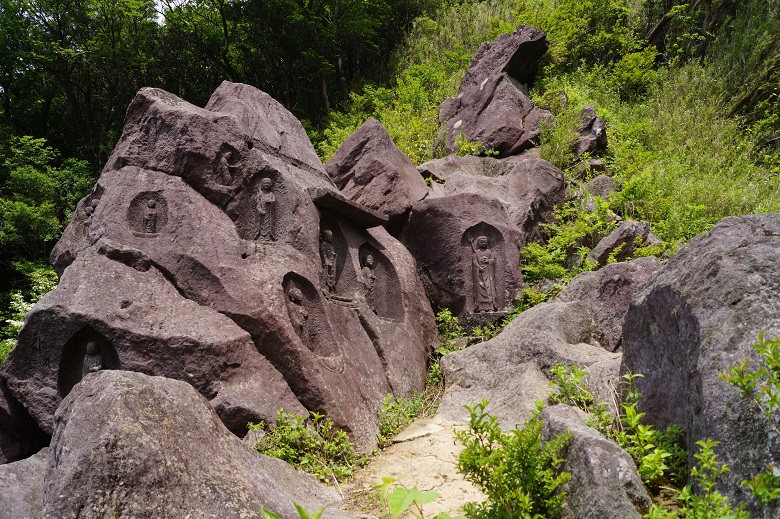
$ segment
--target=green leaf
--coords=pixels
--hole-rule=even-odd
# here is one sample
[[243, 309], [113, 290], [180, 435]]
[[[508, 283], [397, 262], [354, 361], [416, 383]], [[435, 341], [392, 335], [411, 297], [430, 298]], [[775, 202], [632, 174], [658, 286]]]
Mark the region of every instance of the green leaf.
[[399, 517], [414, 501], [415, 495], [412, 491], [402, 487], [397, 487], [387, 498], [388, 507], [393, 517]]
[[281, 519], [279, 515], [274, 512], [273, 512], [262, 507], [261, 506], [260, 512], [261, 516], [265, 519]]

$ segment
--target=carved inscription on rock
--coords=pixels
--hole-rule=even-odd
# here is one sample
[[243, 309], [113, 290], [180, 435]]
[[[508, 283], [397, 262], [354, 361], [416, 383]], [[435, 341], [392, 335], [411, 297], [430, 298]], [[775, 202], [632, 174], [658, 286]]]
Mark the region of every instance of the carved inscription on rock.
[[129, 206], [127, 216], [128, 225], [135, 236], [142, 237], [156, 237], [166, 225], [168, 220], [168, 203], [164, 196], [159, 191], [149, 191], [140, 193], [134, 197]]

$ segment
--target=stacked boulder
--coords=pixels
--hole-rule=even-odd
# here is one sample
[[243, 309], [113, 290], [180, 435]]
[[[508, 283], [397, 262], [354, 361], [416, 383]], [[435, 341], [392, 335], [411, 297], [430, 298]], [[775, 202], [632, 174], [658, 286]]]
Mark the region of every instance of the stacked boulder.
[[533, 141], [540, 133], [543, 121], [551, 117], [550, 112], [534, 106], [528, 95], [530, 86], [536, 74], [539, 60], [547, 51], [549, 44], [543, 32], [535, 27], [521, 25], [512, 34], [504, 34], [494, 41], [483, 43], [473, 57], [469, 67], [461, 82], [457, 96], [446, 100], [441, 105], [439, 119], [442, 125], [437, 144], [441, 145], [450, 153], [458, 152], [458, 139], [465, 139], [469, 141], [481, 143], [485, 149], [495, 150], [502, 157], [512, 156], [533, 146]]

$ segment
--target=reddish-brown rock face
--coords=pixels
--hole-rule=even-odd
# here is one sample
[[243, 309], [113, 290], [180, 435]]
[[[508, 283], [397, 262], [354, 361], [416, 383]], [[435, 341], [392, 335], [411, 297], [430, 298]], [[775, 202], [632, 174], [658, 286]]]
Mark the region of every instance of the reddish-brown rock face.
[[86, 372], [120, 368], [187, 381], [209, 399], [225, 423], [239, 434], [248, 420], [273, 420], [279, 407], [296, 414], [312, 410], [325, 413], [350, 433], [360, 450], [371, 450], [375, 444], [377, 414], [385, 394], [408, 395], [424, 386], [427, 355], [436, 338], [433, 314], [415, 270], [414, 260], [400, 243], [379, 226], [384, 218], [340, 196], [327, 174], [299, 122], [276, 101], [253, 87], [225, 82], [214, 93], [205, 108], [199, 108], [159, 89], [142, 89], [128, 110], [124, 132], [91, 194], [80, 203], [68, 228], [52, 253], [52, 262], [61, 275], [60, 285], [33, 309], [2, 372], [10, 391], [46, 433], [51, 434], [53, 411]]

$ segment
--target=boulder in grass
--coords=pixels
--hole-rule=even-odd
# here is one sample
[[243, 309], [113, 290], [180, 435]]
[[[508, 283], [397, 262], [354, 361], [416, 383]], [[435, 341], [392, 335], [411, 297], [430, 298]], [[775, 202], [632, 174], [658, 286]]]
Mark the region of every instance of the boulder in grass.
[[599, 265], [606, 265], [612, 256], [617, 261], [624, 261], [631, 256], [638, 247], [651, 245], [658, 246], [662, 243], [660, 238], [651, 231], [649, 223], [630, 220], [625, 220], [611, 233], [600, 241], [588, 254], [588, 260]]
[[554, 300], [563, 302], [578, 301], [588, 304], [591, 309], [596, 324], [594, 338], [600, 346], [610, 351], [620, 350], [622, 343], [622, 329], [623, 319], [634, 296], [661, 267], [660, 261], [654, 257], [646, 257], [627, 262], [610, 264], [596, 271], [580, 273]]
[[[538, 400], [544, 401], [552, 390], [549, 380], [549, 370], [557, 364], [572, 365], [584, 368], [607, 361], [619, 359], [620, 355], [608, 352], [593, 343], [594, 325], [593, 316], [587, 304], [576, 301], [567, 303], [543, 303], [521, 313], [497, 336], [485, 342], [445, 356], [441, 359], [441, 367], [446, 383], [446, 389], [438, 411], [448, 419], [468, 422], [468, 413], [464, 408], [465, 404], [480, 402], [484, 397], [490, 402], [490, 413], [497, 417], [502, 428], [510, 429], [520, 425], [528, 419]], [[612, 362], [613, 370], [619, 367]]]
[[528, 96], [529, 85], [533, 82], [539, 60], [547, 51], [549, 44], [543, 32], [538, 28], [522, 25], [510, 34], [504, 34], [494, 41], [483, 43], [473, 57], [467, 71], [462, 80], [456, 97], [445, 100], [441, 105], [439, 118], [442, 126], [436, 145], [445, 147], [450, 154], [458, 150], [458, 138], [481, 143], [485, 149], [495, 150], [501, 158], [514, 155], [534, 145], [533, 141], [540, 133], [543, 121], [551, 117], [551, 112], [535, 107]]
[[578, 158], [587, 153], [593, 154], [607, 149], [607, 139], [606, 124], [602, 119], [597, 116], [593, 107], [589, 105], [580, 111], [581, 125], [579, 129], [579, 136], [575, 143], [575, 158]]
[[545, 408], [539, 416], [543, 422], [542, 435], [544, 441], [548, 441], [559, 435], [572, 434], [563, 455], [564, 461], [561, 470], [570, 473], [572, 477], [561, 489], [567, 492], [563, 517], [567, 519], [641, 519], [648, 511], [652, 502], [638, 473], [633, 459], [617, 444], [586, 424], [578, 409], [561, 404]]

